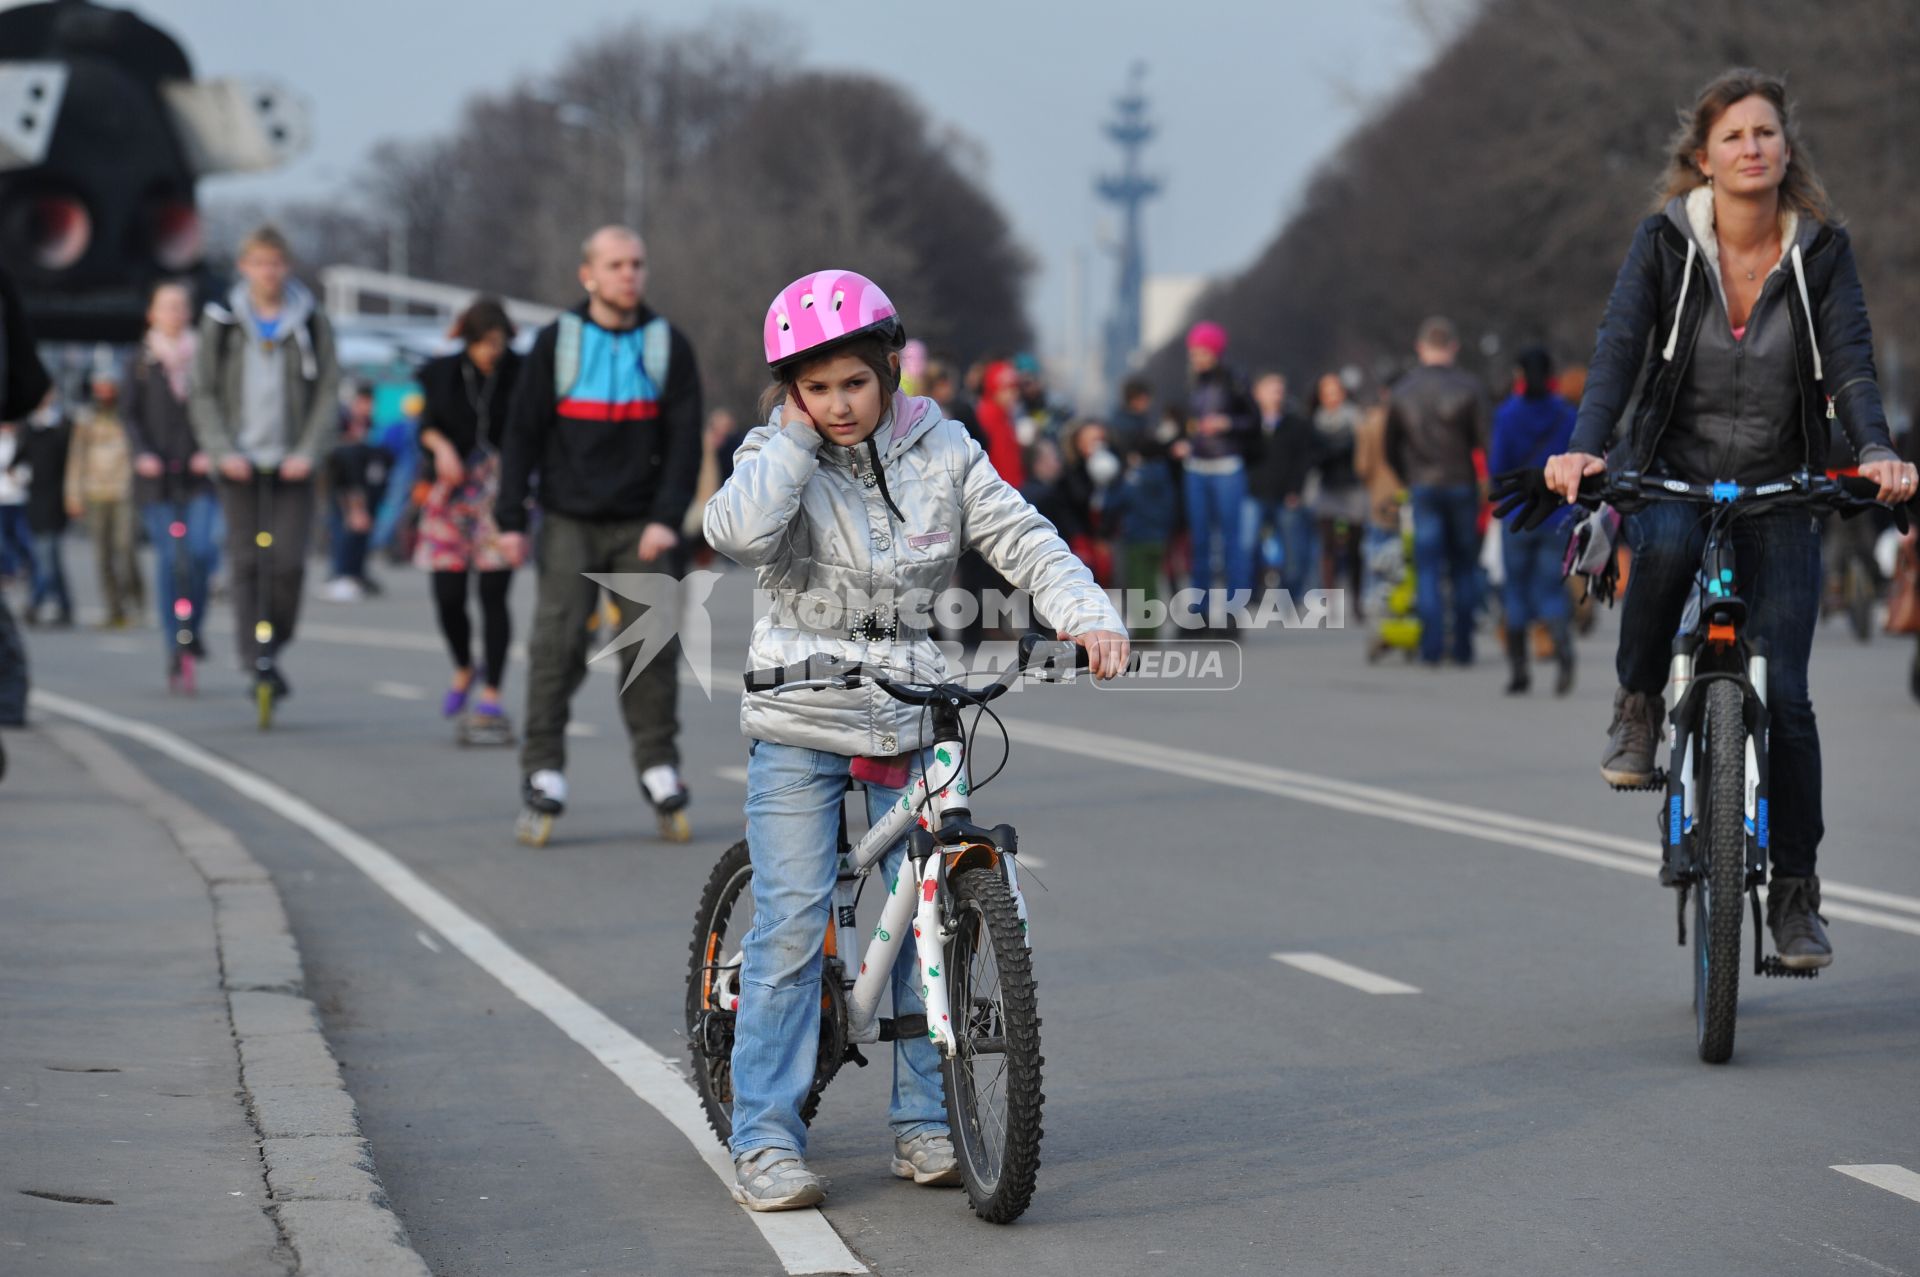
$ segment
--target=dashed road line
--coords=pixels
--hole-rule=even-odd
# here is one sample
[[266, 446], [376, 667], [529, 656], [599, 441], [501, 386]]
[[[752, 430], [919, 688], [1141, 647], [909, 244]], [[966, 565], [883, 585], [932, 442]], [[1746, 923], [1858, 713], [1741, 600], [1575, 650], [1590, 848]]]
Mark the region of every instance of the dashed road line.
[[409, 702], [425, 701], [429, 696], [424, 689], [414, 685], [388, 681], [381, 681], [373, 684], [371, 689], [374, 693], [392, 699]]
[[1903, 1166], [1895, 1164], [1842, 1164], [1831, 1166], [1832, 1170], [1916, 1202], [1920, 1202], [1920, 1174]]
[[1375, 995], [1417, 994], [1421, 991], [1416, 987], [1315, 952], [1276, 952], [1271, 955], [1272, 959], [1294, 968]]

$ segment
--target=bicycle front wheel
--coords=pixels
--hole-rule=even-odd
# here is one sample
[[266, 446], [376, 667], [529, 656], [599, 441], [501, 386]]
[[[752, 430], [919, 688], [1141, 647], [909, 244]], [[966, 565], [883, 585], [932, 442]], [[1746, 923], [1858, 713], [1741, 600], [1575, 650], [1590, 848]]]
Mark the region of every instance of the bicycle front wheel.
[[952, 936], [943, 948], [957, 1050], [943, 1065], [946, 1101], [953, 1142], [973, 1211], [988, 1222], [1010, 1223], [1028, 1208], [1035, 1188], [1042, 1128], [1041, 1055], [1036, 993], [1024, 930], [1010, 889], [995, 867], [975, 866], [952, 876]]
[[1732, 1055], [1737, 1009], [1742, 920], [1746, 902], [1746, 850], [1744, 826], [1744, 796], [1746, 737], [1741, 686], [1729, 680], [1715, 680], [1707, 690], [1706, 745], [1708, 798], [1702, 835], [1706, 848], [1705, 872], [1695, 884], [1695, 1004], [1698, 1054], [1705, 1063], [1724, 1064]]

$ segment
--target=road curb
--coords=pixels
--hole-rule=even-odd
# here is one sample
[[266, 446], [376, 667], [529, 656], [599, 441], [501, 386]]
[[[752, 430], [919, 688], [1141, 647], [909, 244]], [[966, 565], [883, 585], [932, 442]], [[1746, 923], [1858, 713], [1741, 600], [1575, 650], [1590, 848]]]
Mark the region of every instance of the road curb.
[[428, 1268], [412, 1246], [384, 1191], [314, 1005], [305, 995], [300, 957], [280, 897], [268, 874], [232, 832], [158, 786], [104, 738], [87, 728], [57, 724], [44, 729], [60, 748], [84, 767], [109, 793], [156, 818], [208, 885], [221, 973], [249, 1119], [261, 1144], [263, 1171], [272, 1204], [266, 1208], [296, 1256], [299, 1277], [428, 1277]]

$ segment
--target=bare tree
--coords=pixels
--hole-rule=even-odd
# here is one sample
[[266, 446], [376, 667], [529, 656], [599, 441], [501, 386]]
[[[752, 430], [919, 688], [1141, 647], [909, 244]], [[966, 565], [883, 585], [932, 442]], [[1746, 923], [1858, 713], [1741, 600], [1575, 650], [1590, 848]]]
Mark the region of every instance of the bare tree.
[[[1637, 220], [1651, 211], [1676, 113], [1702, 83], [1730, 65], [1755, 65], [1788, 75], [1811, 154], [1849, 222], [1879, 332], [1911, 333], [1920, 321], [1919, 241], [1910, 226], [1911, 132], [1920, 119], [1920, 9], [1906, 0], [1830, 0], [1814, 23], [1796, 0], [1622, 0], [1600, 7], [1555, 0], [1485, 0], [1431, 65], [1354, 134], [1313, 179], [1297, 210], [1253, 266], [1203, 299], [1200, 308], [1234, 328], [1239, 357], [1307, 376], [1348, 361], [1366, 364], [1404, 352], [1422, 315], [1446, 311], [1471, 341], [1490, 333], [1507, 353], [1524, 340], [1546, 340], [1567, 360], [1585, 360], [1601, 308]], [[1163, 384], [1177, 382], [1180, 352], [1170, 348], [1152, 364]]]

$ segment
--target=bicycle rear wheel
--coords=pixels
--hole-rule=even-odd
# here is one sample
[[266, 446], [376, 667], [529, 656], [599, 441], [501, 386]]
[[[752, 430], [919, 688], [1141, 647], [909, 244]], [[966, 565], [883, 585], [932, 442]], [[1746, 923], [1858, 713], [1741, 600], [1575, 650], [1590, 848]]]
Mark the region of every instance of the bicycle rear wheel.
[[[725, 966], [729, 958], [736, 958], [753, 921], [752, 869], [748, 842], [742, 839], [726, 851], [710, 875], [699, 904], [691, 949], [685, 1007], [687, 1035], [692, 1056], [694, 1084], [710, 1126], [723, 1143], [730, 1139], [733, 1096], [731, 1065], [734, 1036], [735, 1005], [721, 1006], [721, 986], [730, 974], [733, 988], [738, 990], [738, 969]], [[803, 1123], [811, 1124], [824, 1090], [847, 1056], [846, 1005], [837, 963], [823, 963], [820, 1040], [815, 1076], [800, 1111]]]
[[943, 948], [957, 1051], [943, 1063], [946, 1102], [953, 1141], [973, 1211], [988, 1222], [1009, 1223], [1026, 1211], [1034, 1192], [1042, 1133], [1041, 1055], [1036, 993], [1024, 931], [1011, 892], [995, 867], [978, 866], [957, 872], [951, 879], [953, 936]]
[[1744, 802], [1746, 735], [1741, 687], [1732, 680], [1714, 680], [1707, 690], [1706, 719], [1707, 802], [1701, 835], [1706, 849], [1705, 871], [1695, 884], [1695, 997], [1697, 1047], [1701, 1060], [1720, 1065], [1731, 1057], [1735, 1037], [1742, 924], [1747, 895]]

